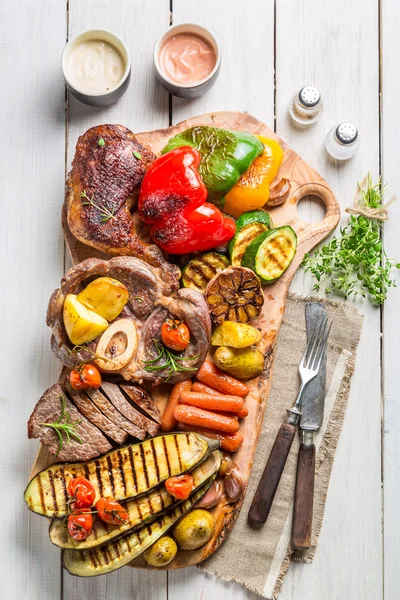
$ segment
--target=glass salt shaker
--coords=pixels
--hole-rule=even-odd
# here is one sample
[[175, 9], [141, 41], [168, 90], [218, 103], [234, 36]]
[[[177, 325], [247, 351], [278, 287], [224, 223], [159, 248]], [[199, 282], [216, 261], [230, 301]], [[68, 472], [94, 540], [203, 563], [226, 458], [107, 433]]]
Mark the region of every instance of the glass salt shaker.
[[333, 128], [329, 131], [326, 137], [325, 144], [327, 152], [336, 160], [346, 160], [354, 156], [359, 146], [360, 142], [357, 127], [353, 124], [349, 122], [344, 122]]
[[291, 99], [289, 107], [289, 113], [292, 119], [297, 123], [303, 125], [308, 125], [317, 121], [323, 110], [323, 104], [320, 92], [316, 87], [309, 85], [302, 87], [298, 92], [294, 93]]

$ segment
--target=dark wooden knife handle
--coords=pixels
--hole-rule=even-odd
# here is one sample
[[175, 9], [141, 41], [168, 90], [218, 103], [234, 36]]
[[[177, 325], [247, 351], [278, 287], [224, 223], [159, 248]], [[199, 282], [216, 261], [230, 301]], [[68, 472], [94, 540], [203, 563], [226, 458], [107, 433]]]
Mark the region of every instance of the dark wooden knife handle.
[[297, 467], [295, 494], [291, 535], [291, 544], [294, 549], [306, 549], [310, 548], [311, 544], [313, 508], [315, 469], [315, 448], [314, 444], [306, 445], [302, 443], [300, 446]]
[[286, 423], [281, 425], [260, 481], [249, 511], [248, 518], [250, 524], [254, 526], [259, 526], [267, 520], [280, 479], [293, 441], [297, 426]]

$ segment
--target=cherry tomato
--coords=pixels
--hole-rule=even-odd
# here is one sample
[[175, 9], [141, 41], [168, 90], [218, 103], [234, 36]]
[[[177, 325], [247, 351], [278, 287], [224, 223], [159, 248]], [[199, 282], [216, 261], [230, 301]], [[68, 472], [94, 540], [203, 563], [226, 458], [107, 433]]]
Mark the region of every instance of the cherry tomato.
[[111, 524], [118, 525], [127, 524], [129, 521], [129, 517], [128, 513], [124, 507], [123, 507], [111, 497], [104, 498], [100, 498], [96, 503], [95, 507], [98, 512], [98, 516], [104, 521]]
[[167, 347], [177, 351], [182, 351], [186, 349], [190, 340], [190, 333], [186, 324], [183, 321], [168, 319], [163, 324], [161, 330], [161, 337], [162, 341]]
[[90, 509], [83, 509], [72, 512], [69, 516], [67, 522], [67, 526], [69, 534], [74, 540], [81, 541], [86, 539], [91, 532], [93, 527], [93, 518]]
[[87, 389], [92, 388], [96, 389], [100, 387], [102, 381], [100, 373], [96, 367], [90, 364], [85, 364], [77, 370], [71, 370], [70, 377], [70, 383], [73, 389], [78, 390], [83, 390]]
[[71, 498], [71, 507], [73, 510], [78, 509], [91, 507], [93, 505], [95, 497], [95, 490], [91, 483], [83, 477], [79, 476], [70, 480], [68, 486], [67, 490], [68, 494]]
[[168, 478], [165, 483], [165, 486], [167, 490], [174, 498], [179, 499], [187, 499], [192, 491], [194, 486], [194, 481], [192, 476], [188, 474], [181, 475]]

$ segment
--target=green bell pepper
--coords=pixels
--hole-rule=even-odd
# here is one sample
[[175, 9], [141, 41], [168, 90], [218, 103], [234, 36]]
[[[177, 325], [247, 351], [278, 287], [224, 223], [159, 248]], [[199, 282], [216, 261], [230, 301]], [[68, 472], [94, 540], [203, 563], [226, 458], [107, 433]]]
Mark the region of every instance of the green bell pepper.
[[167, 145], [163, 150], [163, 154], [178, 147], [187, 146], [195, 147], [201, 155], [201, 162], [199, 168], [200, 174], [209, 192], [208, 200], [223, 208], [223, 197], [237, 182], [242, 175], [256, 158], [261, 155], [264, 149], [263, 143], [256, 137], [246, 132], [235, 132], [207, 126], [197, 126], [186, 130], [170, 139]]

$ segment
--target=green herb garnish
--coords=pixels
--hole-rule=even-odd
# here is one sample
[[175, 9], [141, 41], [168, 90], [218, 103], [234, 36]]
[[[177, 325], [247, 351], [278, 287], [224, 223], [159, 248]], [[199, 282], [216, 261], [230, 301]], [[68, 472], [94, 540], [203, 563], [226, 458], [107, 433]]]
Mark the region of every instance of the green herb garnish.
[[141, 160], [142, 156], [139, 152], [135, 151], [132, 152], [132, 153], [134, 157], [138, 159], [139, 160]]
[[101, 213], [102, 217], [101, 222], [104, 223], [108, 222], [112, 218], [114, 217], [114, 212], [112, 212], [108, 209], [106, 207], [102, 207], [98, 205], [94, 202], [94, 193], [90, 199], [85, 190], [79, 195], [85, 200], [81, 202], [84, 205], [89, 205], [93, 207]]
[[83, 443], [82, 438], [75, 432], [75, 428], [80, 422], [81, 424], [82, 419], [78, 420], [73, 423], [70, 422], [70, 416], [66, 411], [65, 400], [64, 396], [60, 396], [61, 402], [61, 412], [60, 416], [56, 422], [50, 423], [41, 423], [42, 426], [45, 426], [53, 429], [53, 431], [57, 434], [59, 441], [59, 447], [56, 455], [57, 457], [63, 447], [63, 434], [65, 435], [67, 443], [70, 443], [71, 437], [78, 441], [81, 445]]
[[388, 288], [397, 286], [395, 282], [390, 275], [392, 268], [400, 269], [400, 263], [388, 258], [383, 248], [381, 237], [381, 230], [382, 222], [388, 218], [387, 207], [394, 199], [383, 206], [383, 197], [386, 187], [382, 184], [381, 179], [373, 186], [370, 173], [362, 184], [358, 184], [358, 191], [354, 208], [346, 209], [351, 215], [349, 224], [340, 230], [341, 238], [335, 236], [331, 241], [315, 252], [313, 256], [306, 254], [302, 264], [306, 270], [312, 273], [317, 280], [313, 288], [318, 292], [323, 281], [327, 280], [329, 284], [325, 289], [326, 294], [335, 293], [346, 297], [352, 294], [370, 298], [373, 303], [382, 304], [387, 296]]
[[98, 146], [102, 147], [105, 146], [105, 140], [102, 138], [101, 137], [98, 141]]
[[[153, 360], [143, 361], [145, 365], [144, 369], [149, 372], [154, 372], [168, 370], [168, 376], [166, 380], [168, 382], [172, 375], [177, 372], [190, 372], [197, 371], [197, 368], [192, 368], [184, 366], [178, 363], [178, 361], [192, 361], [197, 359], [199, 355], [190, 358], [183, 357], [175, 354], [156, 339], [152, 339], [158, 355]], [[162, 364], [155, 364], [159, 362], [160, 360]]]

